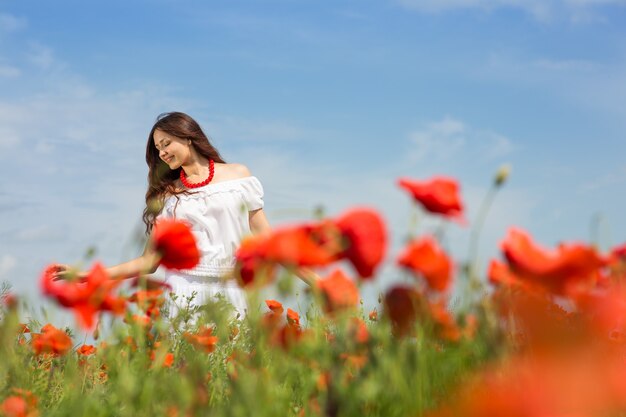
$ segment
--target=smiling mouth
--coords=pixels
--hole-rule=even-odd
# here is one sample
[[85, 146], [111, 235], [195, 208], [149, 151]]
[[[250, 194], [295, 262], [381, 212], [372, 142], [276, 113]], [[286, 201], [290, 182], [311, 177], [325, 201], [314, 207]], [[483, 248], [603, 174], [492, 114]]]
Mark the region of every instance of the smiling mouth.
[[166, 163], [170, 163], [174, 158], [174, 156], [172, 156], [170, 157], [164, 158], [164, 160]]

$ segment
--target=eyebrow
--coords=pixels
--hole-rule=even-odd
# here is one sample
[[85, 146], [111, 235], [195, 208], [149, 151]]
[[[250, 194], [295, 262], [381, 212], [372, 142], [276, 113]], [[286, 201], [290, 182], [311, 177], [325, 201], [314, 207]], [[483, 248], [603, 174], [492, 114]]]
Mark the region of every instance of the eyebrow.
[[155, 143], [155, 146], [158, 150], [158, 146], [164, 141], [168, 139], [167, 137], [163, 137], [158, 143]]

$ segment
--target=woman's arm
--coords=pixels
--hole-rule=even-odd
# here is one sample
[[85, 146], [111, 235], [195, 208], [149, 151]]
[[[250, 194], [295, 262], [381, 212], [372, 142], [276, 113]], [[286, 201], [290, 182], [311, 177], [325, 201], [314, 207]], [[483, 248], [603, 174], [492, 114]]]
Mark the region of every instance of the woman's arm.
[[[251, 211], [250, 210], [249, 215], [250, 230], [254, 235], [271, 234], [271, 227], [262, 208], [257, 210]], [[314, 286], [319, 279], [319, 277], [312, 269], [304, 267], [296, 268], [295, 275], [297, 276], [303, 281], [310, 286]]]
[[[154, 273], [158, 267], [160, 258], [157, 253], [151, 250], [147, 244], [142, 255], [132, 260], [113, 266], [105, 268], [110, 278], [115, 279], [122, 279], [133, 278], [142, 275]], [[86, 278], [90, 274], [86, 271], [76, 272], [71, 266], [62, 264], [57, 264], [55, 279], [63, 279], [69, 276], [73, 275], [81, 279]]]
[[253, 235], [257, 235], [268, 234], [271, 232], [271, 227], [263, 209], [259, 209], [255, 210], [249, 212], [249, 223], [250, 229]]
[[160, 258], [157, 253], [146, 248], [141, 256], [127, 262], [106, 268], [108, 275], [113, 279], [122, 279], [133, 278], [142, 275], [151, 274], [155, 272], [158, 267]]

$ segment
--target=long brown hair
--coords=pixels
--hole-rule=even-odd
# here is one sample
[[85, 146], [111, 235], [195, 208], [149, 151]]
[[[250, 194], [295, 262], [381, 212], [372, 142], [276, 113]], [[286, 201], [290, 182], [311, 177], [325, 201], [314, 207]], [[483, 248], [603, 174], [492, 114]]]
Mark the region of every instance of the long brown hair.
[[165, 198], [171, 195], [176, 195], [189, 192], [185, 190], [177, 190], [175, 183], [179, 177], [182, 167], [172, 170], [168, 166], [159, 156], [159, 151], [155, 148], [154, 133], [157, 129], [168, 134], [184, 140], [190, 140], [192, 145], [199, 155], [220, 163], [225, 163], [218, 151], [211, 143], [197, 122], [185, 113], [177, 112], [161, 113], [150, 131], [146, 148], [146, 162], [149, 168], [148, 177], [148, 186], [145, 197], [146, 206], [143, 212], [143, 220], [146, 226], [146, 234], [150, 233], [156, 218], [163, 208]]

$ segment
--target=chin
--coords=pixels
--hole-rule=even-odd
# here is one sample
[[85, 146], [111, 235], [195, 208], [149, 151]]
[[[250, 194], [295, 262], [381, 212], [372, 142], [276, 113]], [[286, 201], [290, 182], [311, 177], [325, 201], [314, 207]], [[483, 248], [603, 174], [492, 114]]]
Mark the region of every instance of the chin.
[[168, 166], [170, 170], [174, 170], [180, 167], [180, 163], [179, 165], [175, 159], [174, 161], [170, 162], [162, 161]]

